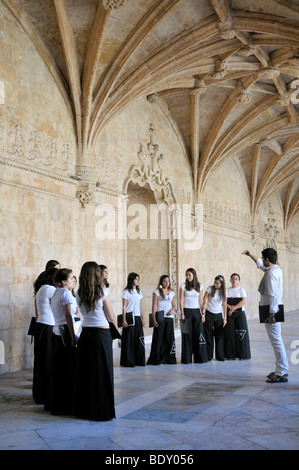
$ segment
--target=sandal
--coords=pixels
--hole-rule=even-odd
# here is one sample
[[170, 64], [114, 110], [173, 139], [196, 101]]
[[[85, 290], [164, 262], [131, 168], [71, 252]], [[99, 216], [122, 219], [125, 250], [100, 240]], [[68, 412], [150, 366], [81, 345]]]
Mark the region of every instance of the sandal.
[[266, 380], [266, 382], [270, 383], [287, 382], [288, 382], [288, 375], [286, 374], [279, 376], [275, 374], [274, 373], [271, 377]]

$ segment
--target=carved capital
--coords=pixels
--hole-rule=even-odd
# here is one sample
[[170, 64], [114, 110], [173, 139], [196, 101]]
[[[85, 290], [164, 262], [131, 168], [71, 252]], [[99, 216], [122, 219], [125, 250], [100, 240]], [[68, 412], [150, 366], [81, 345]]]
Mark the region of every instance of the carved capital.
[[85, 208], [87, 204], [89, 204], [92, 202], [94, 190], [95, 190], [95, 186], [96, 185], [84, 182], [86, 183], [81, 182], [76, 193], [76, 196], [79, 201], [81, 205], [81, 208]]

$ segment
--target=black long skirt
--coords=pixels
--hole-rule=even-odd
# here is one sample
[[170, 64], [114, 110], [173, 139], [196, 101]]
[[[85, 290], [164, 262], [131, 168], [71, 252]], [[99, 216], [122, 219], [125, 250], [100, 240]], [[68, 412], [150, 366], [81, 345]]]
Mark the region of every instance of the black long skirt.
[[231, 359], [233, 360], [237, 358], [239, 359], [246, 360], [251, 358], [250, 342], [249, 335], [248, 327], [245, 312], [241, 310], [237, 310], [233, 312], [231, 316], [227, 315], [227, 323], [224, 329], [224, 355], [227, 359]]
[[44, 406], [46, 411], [50, 411], [54, 415], [68, 415], [72, 414], [73, 406], [74, 381], [76, 360], [76, 355], [77, 351], [75, 347], [68, 346], [64, 346], [61, 337], [53, 333], [51, 341], [50, 373], [50, 394], [48, 402]]
[[115, 418], [114, 391], [113, 366], [112, 337], [109, 329], [84, 327], [80, 336], [77, 347], [77, 359], [75, 379], [75, 384], [73, 414], [77, 417], [97, 421], [107, 421]]
[[34, 352], [33, 375], [32, 395], [37, 404], [44, 404], [49, 400], [50, 377], [50, 364], [51, 342], [53, 326], [37, 322], [35, 326], [34, 339]]
[[126, 327], [122, 329], [121, 350], [120, 361], [120, 365], [124, 367], [145, 366], [145, 352], [144, 333], [140, 316], [135, 316], [135, 325]]
[[164, 317], [164, 321], [158, 327], [154, 327], [153, 332], [151, 348], [150, 355], [146, 363], [150, 365], [171, 364], [176, 364], [176, 351], [174, 331], [174, 322], [173, 318]]
[[192, 309], [184, 308], [185, 321], [188, 326], [188, 333], [182, 333], [182, 347], [181, 362], [187, 364], [192, 362], [192, 355], [195, 363], [204, 363], [208, 362], [207, 350], [206, 346], [206, 342], [203, 325], [199, 309]]

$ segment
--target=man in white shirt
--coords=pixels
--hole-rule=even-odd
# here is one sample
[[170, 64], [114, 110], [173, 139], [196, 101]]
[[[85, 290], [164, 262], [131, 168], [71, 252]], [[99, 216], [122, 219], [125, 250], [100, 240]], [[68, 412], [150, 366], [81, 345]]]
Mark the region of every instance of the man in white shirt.
[[279, 310], [278, 305], [282, 303], [283, 278], [281, 269], [277, 264], [277, 252], [272, 248], [267, 248], [262, 251], [262, 259], [259, 259], [246, 250], [242, 253], [250, 257], [256, 264], [258, 268], [264, 271], [264, 275], [259, 286], [260, 300], [260, 305], [269, 305], [269, 316], [265, 323], [266, 330], [275, 354], [276, 364], [276, 369], [268, 375], [267, 382], [274, 383], [288, 381], [288, 362], [283, 341], [281, 335], [281, 323], [275, 321], [275, 315]]

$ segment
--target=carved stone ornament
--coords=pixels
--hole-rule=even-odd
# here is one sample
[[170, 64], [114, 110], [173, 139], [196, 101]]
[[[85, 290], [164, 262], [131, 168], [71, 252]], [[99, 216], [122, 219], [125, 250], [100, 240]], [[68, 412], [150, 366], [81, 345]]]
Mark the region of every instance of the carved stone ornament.
[[238, 50], [238, 55], [244, 57], [248, 57], [255, 54], [256, 50], [256, 47], [252, 46], [253, 45], [248, 45], [243, 47]]
[[65, 142], [63, 138], [57, 138], [51, 137], [46, 134], [31, 128], [29, 126], [13, 120], [11, 117], [0, 114], [0, 143], [1, 157], [7, 160], [7, 164], [11, 164], [27, 165], [32, 168], [32, 171], [39, 170], [52, 172], [58, 175], [70, 175], [73, 169], [75, 158], [73, 148], [69, 142]]
[[154, 129], [152, 124], [150, 124], [149, 132], [150, 134], [150, 140], [145, 148], [144, 144], [139, 143], [139, 150], [137, 155], [141, 165], [132, 166], [128, 180], [142, 187], [146, 185], [155, 193], [158, 192], [162, 192], [164, 201], [168, 207], [170, 229], [169, 250], [169, 272], [174, 290], [177, 288], [178, 279], [177, 278], [177, 237], [176, 235], [177, 225], [175, 209], [176, 207], [176, 200], [171, 182], [164, 176], [163, 169], [165, 162], [165, 156], [159, 152], [159, 145], [154, 143]]
[[274, 214], [271, 209], [271, 205], [269, 204], [268, 220], [268, 224], [264, 224], [264, 228], [267, 239], [267, 244], [265, 248], [272, 248], [276, 250], [276, 237], [279, 233], [275, 224], [276, 221], [274, 217]]
[[280, 71], [277, 69], [273, 67], [267, 67], [269, 68], [264, 68], [259, 71], [258, 73], [258, 77], [261, 79], [272, 79], [277, 77], [280, 75]]
[[232, 29], [230, 20], [229, 22], [220, 22], [218, 23], [221, 35], [221, 38], [226, 40], [229, 39], [233, 39], [235, 36], [235, 31]]
[[227, 65], [225, 61], [221, 61], [220, 59], [216, 59], [215, 62], [215, 72], [211, 74], [211, 78], [215, 80], [218, 80], [224, 78], [227, 73]]
[[111, 10], [115, 9], [115, 10], [120, 8], [124, 5], [125, 1], [126, 0], [103, 0], [103, 7], [107, 10], [111, 11]]
[[165, 202], [169, 205], [174, 204], [175, 202], [171, 185], [168, 179], [164, 177], [163, 169], [165, 162], [165, 158], [163, 154], [159, 153], [159, 146], [153, 142], [153, 136], [154, 130], [152, 124], [150, 124], [150, 140], [145, 150], [143, 144], [139, 143], [139, 150], [137, 154], [141, 164], [140, 166], [134, 166], [131, 171], [131, 179], [133, 183], [137, 183], [141, 186], [148, 185], [152, 191], [163, 191]]
[[77, 191], [76, 196], [81, 204], [81, 208], [85, 208], [87, 203], [88, 205], [92, 200], [93, 195], [92, 191], [88, 190], [79, 190], [81, 191]]

